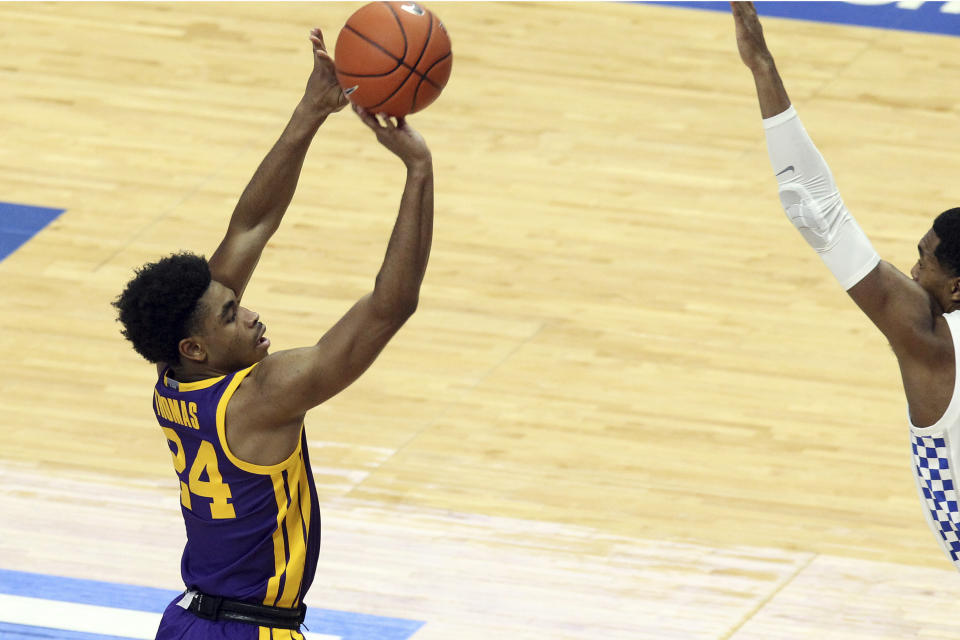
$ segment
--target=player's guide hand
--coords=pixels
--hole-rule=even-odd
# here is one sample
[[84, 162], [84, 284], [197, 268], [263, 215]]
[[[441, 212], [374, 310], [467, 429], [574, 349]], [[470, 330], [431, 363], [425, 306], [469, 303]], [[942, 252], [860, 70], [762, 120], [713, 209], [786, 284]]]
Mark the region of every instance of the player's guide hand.
[[327, 52], [323, 39], [322, 33], [319, 28], [312, 28], [309, 38], [313, 46], [314, 68], [307, 82], [305, 97], [311, 101], [316, 109], [325, 115], [343, 110], [348, 101], [339, 84], [336, 77], [334, 62]]

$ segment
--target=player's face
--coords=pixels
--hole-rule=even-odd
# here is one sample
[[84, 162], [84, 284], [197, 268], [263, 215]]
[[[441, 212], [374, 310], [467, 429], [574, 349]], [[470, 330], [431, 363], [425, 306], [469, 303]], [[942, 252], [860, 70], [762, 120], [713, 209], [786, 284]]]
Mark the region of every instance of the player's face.
[[233, 291], [214, 279], [200, 300], [205, 310], [201, 339], [207, 352], [208, 364], [221, 371], [233, 371], [247, 367], [264, 358], [268, 353], [270, 342], [264, 335], [266, 328], [259, 320], [259, 314], [238, 305], [237, 299]]
[[929, 293], [939, 300], [946, 293], [952, 279], [951, 275], [944, 270], [933, 253], [941, 241], [931, 227], [918, 244], [918, 261], [911, 270], [911, 276], [917, 282]]

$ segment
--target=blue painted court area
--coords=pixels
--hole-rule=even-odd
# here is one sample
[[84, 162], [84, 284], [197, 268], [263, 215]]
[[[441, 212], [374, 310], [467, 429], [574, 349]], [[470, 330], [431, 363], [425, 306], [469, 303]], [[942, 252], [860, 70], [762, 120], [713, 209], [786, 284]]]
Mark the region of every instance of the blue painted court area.
[[61, 209], [0, 202], [0, 261], [11, 254], [66, 210]]
[[[172, 590], [61, 577], [0, 569], [0, 638], [7, 640], [123, 640], [153, 638], [163, 609], [180, 593]], [[425, 623], [420, 621], [314, 608], [309, 608], [305, 622], [305, 638], [328, 640], [407, 640]]]
[[128, 640], [117, 636], [112, 636], [68, 631], [61, 629], [54, 629], [12, 624], [0, 622], [0, 639], [7, 640]]
[[[792, 18], [812, 21], [873, 27], [879, 28], [960, 36], [960, 1], [941, 2], [904, 1], [900, 2], [876, 2], [865, 0], [860, 2], [840, 2], [764, 1], [755, 3], [759, 15], [764, 16]], [[682, 1], [674, 2], [654, 1], [649, 3], [669, 6], [728, 12], [730, 8], [727, 2]]]

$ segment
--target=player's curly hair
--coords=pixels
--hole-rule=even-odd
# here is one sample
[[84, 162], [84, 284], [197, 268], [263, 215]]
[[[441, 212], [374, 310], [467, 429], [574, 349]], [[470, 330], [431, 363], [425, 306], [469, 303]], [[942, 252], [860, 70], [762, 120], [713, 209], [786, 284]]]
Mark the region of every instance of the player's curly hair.
[[112, 304], [118, 311], [118, 320], [123, 326], [121, 333], [132, 343], [135, 350], [152, 363], [180, 363], [178, 343], [197, 329], [197, 323], [203, 316], [203, 305], [198, 302], [211, 282], [211, 273], [205, 257], [186, 252], [182, 252], [165, 257], [156, 262], [146, 264], [135, 271], [135, 276]]
[[944, 269], [950, 272], [953, 277], [960, 276], [960, 206], [943, 212], [934, 220], [933, 229], [940, 241], [934, 253], [937, 260]]

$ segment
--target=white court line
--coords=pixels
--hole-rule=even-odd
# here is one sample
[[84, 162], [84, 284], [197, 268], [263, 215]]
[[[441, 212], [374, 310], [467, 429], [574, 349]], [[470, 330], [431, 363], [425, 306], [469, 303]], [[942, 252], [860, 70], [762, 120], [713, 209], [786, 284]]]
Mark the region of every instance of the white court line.
[[[0, 622], [88, 633], [111, 635], [140, 640], [154, 640], [162, 614], [133, 610], [28, 597], [0, 594]], [[341, 640], [340, 636], [304, 632], [305, 640]]]

